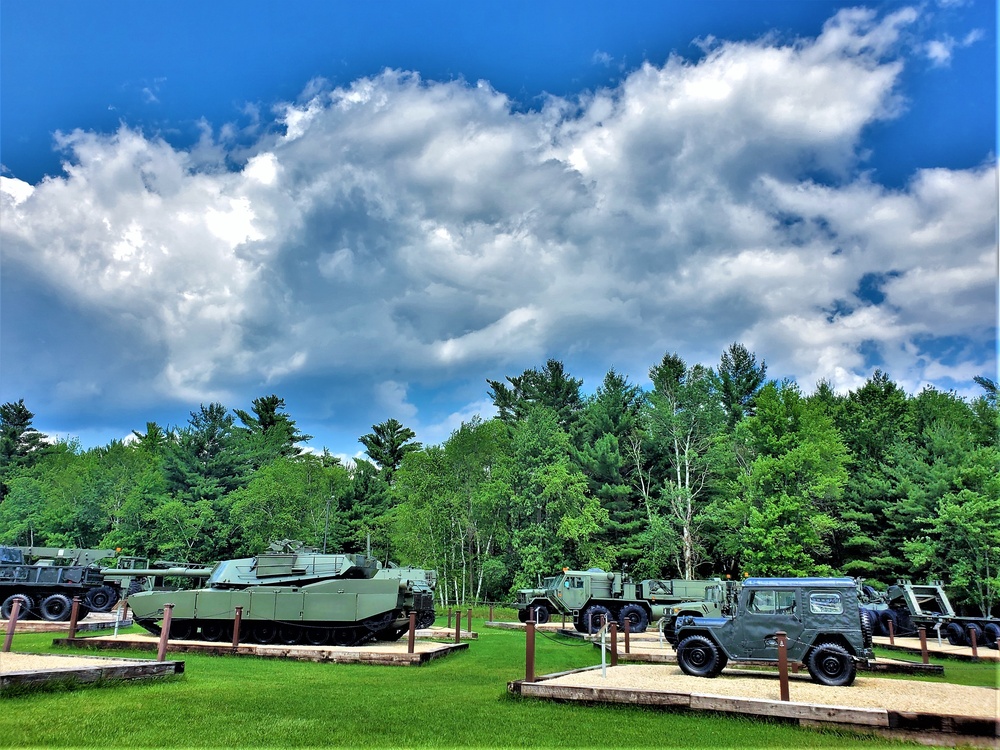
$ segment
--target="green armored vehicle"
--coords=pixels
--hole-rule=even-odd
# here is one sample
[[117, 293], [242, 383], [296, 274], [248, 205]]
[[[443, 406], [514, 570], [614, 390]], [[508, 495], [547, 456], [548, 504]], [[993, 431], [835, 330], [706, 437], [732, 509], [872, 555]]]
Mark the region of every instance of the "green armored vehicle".
[[804, 662], [813, 681], [830, 686], [851, 685], [855, 679], [857, 662], [866, 663], [873, 658], [871, 622], [860, 614], [855, 580], [848, 578], [751, 578], [744, 580], [735, 611], [731, 617], [716, 618], [682, 617], [677, 619], [673, 642], [679, 666], [688, 675], [715, 678], [730, 661], [747, 663], [778, 662], [777, 632], [784, 631], [789, 662]]
[[408, 629], [410, 612], [416, 611], [418, 623], [434, 622], [433, 599], [436, 574], [432, 571], [399, 567], [383, 568], [379, 560], [360, 554], [325, 554], [296, 542], [287, 540], [272, 544], [268, 551], [252, 558], [228, 560], [217, 563], [203, 588], [170, 592], [140, 592], [127, 598], [136, 622], [154, 634], [160, 633], [165, 604], [173, 604], [170, 638], [224, 641], [232, 638], [236, 607], [242, 606], [240, 639], [261, 643], [358, 645], [375, 640], [398, 640]]
[[[651, 621], [668, 615], [670, 606], [682, 602], [717, 603], [719, 608], [723, 605], [723, 584], [718, 580], [647, 579], [634, 584], [619, 572], [606, 572], [596, 568], [585, 571], [565, 570], [559, 575], [545, 579], [541, 588], [519, 590], [514, 605], [520, 621], [525, 622], [533, 615], [536, 623], [547, 623], [553, 614], [569, 614], [577, 631], [592, 633], [598, 631], [602, 620], [615, 620], [623, 626], [628, 619], [631, 632], [637, 633], [645, 631]], [[722, 609], [712, 609], [713, 614]]]
[[73, 597], [81, 597], [81, 606], [77, 614], [82, 618], [91, 611], [104, 611], [112, 606], [104, 596], [113, 594], [94, 562], [99, 559], [115, 554], [115, 550], [99, 550], [0, 546], [0, 618], [10, 618], [15, 600], [19, 602], [19, 619], [42, 619], [50, 621], [65, 621], [70, 619]]

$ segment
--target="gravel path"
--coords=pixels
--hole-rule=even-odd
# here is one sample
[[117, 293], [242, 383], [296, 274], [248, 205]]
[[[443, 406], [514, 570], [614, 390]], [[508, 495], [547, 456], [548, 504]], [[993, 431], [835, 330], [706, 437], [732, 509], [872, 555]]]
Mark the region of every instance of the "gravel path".
[[[0, 653], [0, 674], [25, 671], [77, 669], [98, 666], [108, 666], [120, 660], [112, 658], [101, 658], [64, 655], [43, 655], [16, 653], [10, 652], [8, 653]], [[127, 663], [131, 660], [121, 660], [121, 663]]]
[[[997, 689], [915, 681], [859, 676], [851, 687], [830, 687], [813, 683], [807, 675], [791, 675], [789, 691], [791, 702], [859, 708], [880, 708], [890, 710], [1000, 719], [1000, 693]], [[732, 669], [713, 679], [690, 677], [673, 665], [622, 665], [607, 668], [607, 678], [602, 678], [600, 669], [576, 673], [545, 681], [545, 684], [586, 687], [610, 687], [655, 691], [693, 693], [771, 700], [780, 700], [779, 681], [776, 674], [740, 674]]]

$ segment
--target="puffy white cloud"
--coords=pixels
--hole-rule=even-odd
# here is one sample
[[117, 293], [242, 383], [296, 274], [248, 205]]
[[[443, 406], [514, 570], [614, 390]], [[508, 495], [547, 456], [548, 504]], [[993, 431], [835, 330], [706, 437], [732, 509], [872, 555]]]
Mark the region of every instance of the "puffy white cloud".
[[[360, 376], [381, 412], [442, 432], [468, 411], [445, 398], [427, 415], [408, 396], [410, 386], [476, 381], [453, 396], [482, 408], [482, 382], [555, 356], [641, 374], [668, 349], [711, 364], [732, 340], [744, 341], [767, 359], [771, 372], [797, 376], [808, 388], [821, 377], [844, 389], [864, 381], [873, 349], [907, 383], [974, 372], [995, 329], [996, 168], [921, 171], [904, 190], [889, 190], [858, 175], [865, 127], [902, 113], [896, 44], [917, 13], [907, 8], [885, 18], [857, 8], [839, 12], [814, 40], [706, 43], [703, 58], [642, 65], [616, 86], [574, 100], [551, 98], [538, 110], [522, 111], [486, 83], [423, 81], [417, 74], [392, 70], [336, 89], [317, 81], [300, 101], [278, 107], [281, 132], [261, 135], [238, 169], [226, 169], [228, 129], [186, 151], [124, 127], [109, 136], [76, 131], [59, 138], [68, 155], [64, 174], [33, 185], [2, 178], [4, 273], [29, 274], [96, 317], [120, 321], [158, 366], [135, 386], [189, 402], [210, 400], [303, 378], [329, 382], [328, 412], [337, 418], [359, 394], [351, 385]], [[100, 372], [76, 373], [72, 381], [53, 371], [39, 376], [65, 394], [86, 393]], [[968, 355], [960, 364], [939, 359], [932, 342], [943, 335], [969, 341]], [[861, 292], [875, 278], [881, 300]]]

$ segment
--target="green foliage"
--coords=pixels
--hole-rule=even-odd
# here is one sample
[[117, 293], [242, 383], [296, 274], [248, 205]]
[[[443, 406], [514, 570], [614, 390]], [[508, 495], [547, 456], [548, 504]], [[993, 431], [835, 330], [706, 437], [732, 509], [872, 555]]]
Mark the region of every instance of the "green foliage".
[[0, 542], [73, 547], [122, 547], [127, 553], [205, 563], [259, 552], [270, 540], [288, 537], [347, 553], [370, 550], [379, 558], [438, 570], [442, 605], [500, 599], [564, 567], [624, 569], [634, 578], [755, 574], [846, 574], [879, 580], [944, 578], [955, 604], [971, 614], [997, 609], [1000, 598], [1000, 421], [994, 380], [977, 378], [984, 393], [971, 401], [930, 388], [910, 397], [881, 370], [851, 393], [839, 394], [823, 382], [807, 397], [792, 383], [764, 383], [766, 364], [738, 343], [724, 352], [717, 372], [668, 353], [651, 370], [648, 392], [611, 369], [588, 399], [558, 360], [490, 385], [498, 419], [471, 419], [440, 445], [422, 446], [402, 423], [391, 418], [360, 438], [369, 456], [341, 466], [332, 456], [303, 453], [301, 435], [277, 394], [254, 399], [249, 410], [202, 404], [180, 428], [149, 422], [131, 440], [83, 451], [75, 441], [50, 444], [30, 426], [34, 416], [21, 401], [0, 405]]

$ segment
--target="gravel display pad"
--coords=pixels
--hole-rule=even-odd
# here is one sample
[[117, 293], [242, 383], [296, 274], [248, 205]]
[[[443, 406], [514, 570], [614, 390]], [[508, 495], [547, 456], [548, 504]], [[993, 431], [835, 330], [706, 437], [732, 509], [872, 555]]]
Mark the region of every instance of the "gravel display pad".
[[135, 660], [126, 660], [103, 657], [90, 657], [66, 655], [49, 655], [14, 653], [0, 653], [0, 674], [24, 671], [41, 671], [72, 670], [89, 667], [103, 667], [113, 663], [130, 663]]
[[[795, 702], [844, 707], [883, 709], [904, 712], [928, 713], [996, 719], [1000, 710], [1000, 691], [990, 688], [859, 676], [851, 687], [830, 687], [816, 684], [806, 675], [790, 675], [789, 685], [790, 701]], [[573, 687], [594, 687], [708, 694], [753, 699], [780, 700], [779, 680], [775, 674], [741, 673], [731, 670], [714, 679], [687, 676], [675, 665], [621, 665], [607, 669], [607, 678], [602, 678], [600, 669], [573, 673], [546, 680], [543, 684]]]

